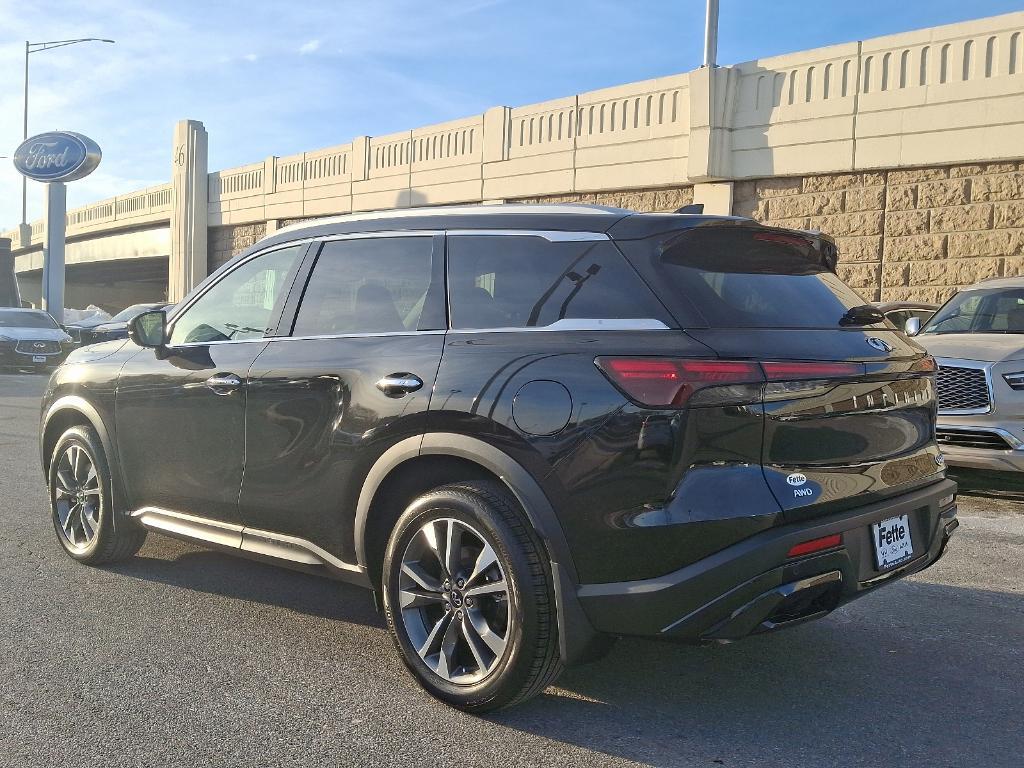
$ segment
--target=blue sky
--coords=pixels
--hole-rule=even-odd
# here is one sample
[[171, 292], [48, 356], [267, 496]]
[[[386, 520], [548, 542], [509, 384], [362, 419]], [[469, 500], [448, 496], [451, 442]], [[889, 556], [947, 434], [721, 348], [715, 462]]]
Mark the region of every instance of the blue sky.
[[[491, 106], [526, 104], [597, 88], [689, 70], [701, 65], [704, 0], [440, 0], [229, 1], [73, 0], [0, 0], [0, 155], [11, 155], [21, 138], [23, 41], [93, 36], [115, 38], [116, 45], [92, 43], [31, 55], [30, 133], [57, 128], [80, 131], [96, 139], [104, 150], [103, 164], [90, 178], [69, 185], [69, 205], [78, 205], [169, 179], [172, 124], [181, 117], [202, 120], [209, 131], [211, 170], [346, 142], [358, 134], [378, 135], [479, 113]], [[852, 0], [722, 0], [719, 57], [722, 64], [1024, 9], [1022, 0]], [[20, 217], [20, 180], [7, 159], [0, 161], [0, 230], [15, 225]], [[43, 187], [29, 182], [30, 219], [41, 216]]]

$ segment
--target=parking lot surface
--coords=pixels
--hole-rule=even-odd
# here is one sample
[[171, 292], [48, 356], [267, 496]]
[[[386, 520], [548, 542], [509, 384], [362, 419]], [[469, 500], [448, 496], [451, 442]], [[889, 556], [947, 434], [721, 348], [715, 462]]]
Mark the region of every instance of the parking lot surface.
[[573, 766], [1021, 766], [1024, 762], [1024, 490], [1005, 490], [1005, 478], [967, 476], [960, 501], [961, 527], [944, 559], [930, 570], [886, 588], [809, 625], [727, 646], [683, 647], [623, 639], [605, 660], [568, 671], [556, 686], [531, 703], [481, 719], [447, 708], [420, 691], [401, 665], [383, 623], [362, 590], [209, 551], [152, 534], [136, 559], [112, 567], [84, 568], [63, 555], [50, 525], [37, 448], [38, 403], [45, 377], [0, 375], [0, 527], [0, 766], [298, 766], [302, 765]]

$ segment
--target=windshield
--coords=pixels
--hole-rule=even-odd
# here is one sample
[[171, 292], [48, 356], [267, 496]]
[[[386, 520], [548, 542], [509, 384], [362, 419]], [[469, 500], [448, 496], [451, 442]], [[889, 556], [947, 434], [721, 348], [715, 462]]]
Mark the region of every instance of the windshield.
[[1024, 333], [1024, 288], [994, 288], [987, 290], [971, 290], [958, 293], [938, 310], [921, 332], [925, 334], [988, 333]]
[[36, 312], [6, 311], [0, 310], [0, 328], [41, 328], [54, 329], [58, 327], [56, 323], [50, 315], [44, 312]]

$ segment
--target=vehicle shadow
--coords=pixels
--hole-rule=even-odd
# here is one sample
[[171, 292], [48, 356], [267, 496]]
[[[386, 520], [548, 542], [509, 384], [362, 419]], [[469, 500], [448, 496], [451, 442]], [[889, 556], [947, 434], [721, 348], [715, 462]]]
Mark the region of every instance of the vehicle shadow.
[[984, 470], [975, 470], [958, 468], [948, 472], [948, 476], [957, 482], [959, 487], [959, 493], [972, 496], [1013, 501], [1024, 501], [1024, 478], [1019, 473]]
[[385, 623], [374, 607], [370, 593], [366, 590], [318, 576], [263, 563], [216, 551], [192, 548], [189, 544], [162, 537], [151, 537], [136, 557], [106, 567], [109, 571], [143, 580], [244, 601], [279, 607], [324, 619], [384, 627]]
[[[622, 638], [604, 660], [567, 670], [557, 684], [531, 702], [486, 717], [493, 724], [616, 757], [656, 766], [707, 765], [952, 765], [1020, 766], [1024, 737], [1013, 723], [1024, 706], [1024, 686], [1020, 686], [1021, 640], [1024, 636], [1024, 595], [907, 580], [838, 610], [823, 620], [772, 635], [756, 636], [732, 645], [696, 647]], [[125, 576], [287, 609], [332, 621], [351, 622], [385, 629], [365, 590], [161, 538], [151, 541], [135, 559], [109, 568]]]
[[1024, 706], [1019, 645], [1024, 635], [1024, 596], [904, 581], [842, 609], [819, 622], [727, 646], [685, 647], [640, 640], [622, 640], [602, 662], [569, 670], [542, 698], [491, 718], [505, 726], [642, 763], [660, 766], [685, 765], [954, 765], [1019, 766], [1024, 740], [1019, 729], [1008, 724]]

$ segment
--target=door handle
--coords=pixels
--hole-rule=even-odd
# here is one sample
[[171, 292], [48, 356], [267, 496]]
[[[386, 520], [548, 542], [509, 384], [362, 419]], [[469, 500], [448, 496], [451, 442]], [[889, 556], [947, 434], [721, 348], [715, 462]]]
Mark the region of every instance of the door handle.
[[240, 377], [231, 373], [226, 374], [217, 374], [206, 379], [205, 384], [218, 395], [228, 395], [233, 391], [241, 387], [243, 383]]
[[397, 398], [418, 390], [423, 386], [423, 381], [417, 376], [413, 374], [405, 372], [400, 372], [387, 375], [376, 382], [376, 387], [389, 397]]

